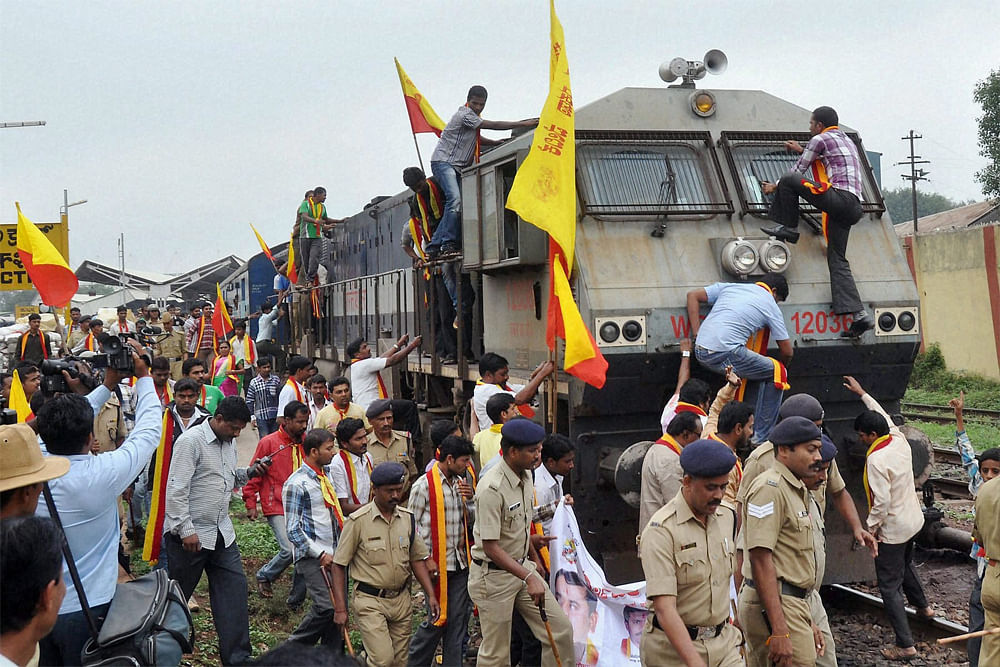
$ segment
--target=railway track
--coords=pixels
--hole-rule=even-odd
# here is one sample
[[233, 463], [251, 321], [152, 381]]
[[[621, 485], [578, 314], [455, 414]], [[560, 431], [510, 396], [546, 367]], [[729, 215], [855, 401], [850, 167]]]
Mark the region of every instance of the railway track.
[[951, 465], [960, 466], [962, 465], [961, 455], [953, 449], [934, 446], [933, 452], [935, 463], [943, 463]]
[[968, 488], [968, 479], [953, 479], [945, 477], [932, 477], [929, 481], [934, 485], [939, 494], [953, 498], [964, 499], [971, 499], [971, 495]]
[[[901, 403], [902, 416], [909, 420], [916, 420], [944, 424], [953, 423], [955, 419], [953, 410], [950, 406], [916, 403]], [[966, 421], [984, 423], [990, 425], [1000, 425], [1000, 410], [994, 410], [970, 408], [965, 408], [963, 412]]]
[[[907, 606], [906, 611], [910, 622], [911, 628], [920, 633], [927, 640], [934, 640], [966, 633], [968, 630], [967, 626], [936, 616], [930, 619], [917, 615], [913, 607]], [[884, 605], [881, 598], [853, 587], [841, 584], [834, 584], [829, 587], [828, 595], [832, 594], [836, 598], [836, 603], [841, 607], [855, 607], [860, 606], [878, 610], [884, 616]]]

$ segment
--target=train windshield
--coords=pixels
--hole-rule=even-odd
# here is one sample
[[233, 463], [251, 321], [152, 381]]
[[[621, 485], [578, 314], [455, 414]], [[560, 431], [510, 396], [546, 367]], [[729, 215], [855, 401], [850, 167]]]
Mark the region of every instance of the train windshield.
[[723, 195], [722, 179], [713, 152], [707, 149], [706, 138], [697, 133], [673, 133], [679, 136], [664, 136], [672, 133], [630, 134], [626, 137], [613, 133], [578, 133], [577, 165], [585, 212], [592, 215], [629, 215], [708, 214], [731, 211], [727, 196]]

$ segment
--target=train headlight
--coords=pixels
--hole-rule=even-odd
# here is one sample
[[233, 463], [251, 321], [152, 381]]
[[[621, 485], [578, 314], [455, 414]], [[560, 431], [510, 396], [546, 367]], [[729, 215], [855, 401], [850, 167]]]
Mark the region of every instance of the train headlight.
[[727, 272], [742, 276], [749, 275], [758, 265], [758, 253], [756, 247], [751, 243], [739, 238], [726, 244], [722, 251], [722, 265]]
[[710, 117], [716, 112], [716, 101], [714, 95], [710, 92], [706, 90], [697, 90], [689, 98], [692, 111], [697, 115], [703, 117]]
[[895, 328], [897, 320], [895, 315], [891, 312], [883, 312], [878, 318], [878, 325], [881, 330], [885, 332], [891, 331]]
[[640, 323], [634, 320], [629, 320], [622, 326], [622, 334], [625, 339], [630, 342], [638, 341], [641, 338], [643, 329]]
[[899, 328], [907, 332], [912, 330], [916, 324], [916, 317], [911, 311], [904, 311], [898, 316], [897, 321]]
[[760, 250], [760, 262], [762, 266], [766, 271], [780, 273], [785, 271], [790, 264], [791, 254], [790, 250], [786, 244], [780, 241], [774, 240], [770, 240], [761, 245]]
[[613, 343], [619, 338], [621, 330], [616, 322], [606, 322], [599, 328], [599, 334], [602, 340], [607, 343]]

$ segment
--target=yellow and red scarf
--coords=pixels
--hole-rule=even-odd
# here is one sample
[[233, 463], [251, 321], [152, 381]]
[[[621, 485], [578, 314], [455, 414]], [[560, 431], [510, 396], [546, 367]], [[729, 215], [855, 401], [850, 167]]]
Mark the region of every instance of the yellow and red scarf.
[[[811, 166], [811, 172], [814, 180], [802, 179], [801, 184], [807, 188], [815, 195], [822, 194], [830, 189], [831, 185], [825, 166], [821, 159], [815, 159]], [[824, 238], [828, 243], [828, 214], [822, 211], [821, 219]], [[823, 129], [823, 132], [838, 130], [838, 126], [834, 125]]]
[[708, 417], [705, 412], [700, 406], [681, 401], [679, 401], [675, 409], [675, 413], [678, 414], [684, 412], [691, 412], [701, 417]]
[[[199, 324], [197, 338], [197, 343], [195, 346], [195, 355], [202, 347], [202, 343], [204, 339], [206, 326], [206, 319], [203, 313], [199, 321]], [[217, 346], [218, 336], [213, 327], [212, 338], [212, 347], [213, 351], [217, 352]]]
[[[787, 380], [787, 368], [778, 360], [766, 355], [769, 339], [770, 331], [768, 327], [763, 327], [748, 338], [746, 346], [750, 350], [767, 358], [773, 365], [773, 374], [772, 381], [775, 387], [782, 390], [787, 390], [791, 387]], [[746, 379], [741, 379], [740, 385], [737, 391], [736, 400], [742, 401], [745, 395], [747, 384]], [[754, 283], [764, 289], [773, 296], [773, 291], [770, 286], [762, 282]]]
[[[43, 356], [44, 359], [48, 359], [50, 352], [47, 337], [44, 331], [39, 330], [38, 332]], [[20, 354], [20, 358], [23, 362], [27, 340], [29, 336], [29, 332], [27, 332], [21, 336]]]
[[173, 395], [170, 386], [168, 379], [164, 386], [162, 393], [160, 388], [154, 385], [154, 388], [162, 406], [165, 407], [173, 400]]
[[[386, 386], [380, 374], [380, 372], [376, 372], [375, 375], [378, 387], [378, 398], [383, 399], [388, 398], [388, 394]], [[351, 358], [351, 365], [361, 360], [357, 358]]]
[[[245, 335], [242, 343], [245, 360], [251, 365], [256, 365], [257, 361], [257, 353], [254, 341], [250, 337]], [[237, 336], [234, 335], [229, 341], [231, 350], [234, 349], [234, 344], [237, 340]]]
[[[352, 462], [350, 453], [342, 448], [339, 453], [344, 465], [351, 493], [351, 499], [354, 504], [361, 504], [369, 502], [369, 498], [361, 500], [358, 495], [359, 490], [357, 473]], [[363, 456], [364, 464], [370, 476], [373, 469], [370, 458]]]
[[[734, 467], [737, 472], [737, 482], [741, 482], [743, 474], [743, 469], [738, 456], [736, 458], [736, 462]], [[713, 432], [707, 436], [707, 439], [715, 440], [723, 444], [729, 449], [729, 445], [725, 441], [719, 438], [717, 434]]]
[[[516, 412], [522, 416], [530, 419], [535, 417], [535, 410], [526, 404], [523, 405], [515, 405]], [[513, 395], [516, 392], [506, 383], [493, 383], [501, 389]], [[476, 385], [483, 385], [487, 384], [480, 378], [476, 381]]]
[[665, 433], [653, 444], [657, 444], [666, 446], [673, 451], [679, 456], [681, 454], [682, 448], [672, 435]]
[[155, 453], [154, 471], [150, 485], [151, 491], [151, 502], [148, 522], [142, 554], [143, 560], [152, 564], [158, 561], [162, 545], [163, 527], [165, 516], [166, 489], [168, 478], [174, 440], [174, 421], [170, 409], [164, 411], [161, 428], [161, 437]]
[[[434, 626], [441, 627], [447, 623], [448, 580], [447, 575], [447, 542], [446, 519], [443, 486], [444, 482], [439, 465], [435, 464], [426, 474], [428, 482], [428, 509], [430, 516], [431, 552], [439, 571], [435, 589], [441, 608], [439, 616], [434, 622]], [[462, 516], [466, 563], [470, 562], [471, 558], [469, 539], [467, 510], [464, 502], [462, 502]], [[473, 473], [473, 489], [475, 486], [475, 478]]]
[[293, 378], [289, 377], [286, 381], [285, 385], [292, 387], [295, 394], [296, 400], [303, 403], [307, 403], [303, 396], [302, 390], [300, 388], [299, 384]]
[[[549, 550], [547, 546], [543, 546], [538, 551], [546, 570], [546, 578], [547, 580], [547, 575], [551, 570], [551, 564]], [[532, 522], [530, 525], [530, 529], [529, 534], [534, 535], [544, 535], [544, 530], [541, 522]], [[537, 498], [537, 492], [533, 489], [533, 502], [536, 507], [538, 503]]]
[[867, 458], [875, 452], [887, 447], [892, 442], [892, 434], [887, 434], [876, 439], [869, 448], [866, 453], [866, 464], [863, 476], [863, 483], [870, 512], [874, 502], [874, 497], [869, 484], [868, 475]]
[[314, 202], [313, 198], [309, 197], [308, 201], [310, 209], [310, 215], [316, 222], [312, 223], [318, 236], [320, 233], [320, 221], [325, 215], [325, 205], [320, 202]]
[[[320, 483], [322, 495], [326, 506], [330, 508], [337, 521], [339, 528], [342, 528], [344, 523], [344, 515], [332, 484], [326, 474], [321, 470], [312, 465], [308, 460], [302, 458], [302, 464], [308, 466], [311, 470], [317, 474]], [[300, 451], [300, 446], [296, 446], [292, 448], [294, 460], [296, 451]]]
[[129, 329], [128, 320], [121, 322], [120, 319], [117, 323], [119, 328], [119, 333], [129, 333]]

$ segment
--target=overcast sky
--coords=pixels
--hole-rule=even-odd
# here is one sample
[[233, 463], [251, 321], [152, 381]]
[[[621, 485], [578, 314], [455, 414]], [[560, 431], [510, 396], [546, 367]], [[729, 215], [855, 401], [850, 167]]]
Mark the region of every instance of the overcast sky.
[[[538, 115], [546, 93], [548, 58], [547, 0], [478, 2], [382, 2], [203, 0], [198, 2], [0, 1], [0, 121], [46, 120], [46, 127], [0, 130], [0, 222], [15, 222], [14, 200], [36, 222], [56, 220], [64, 191], [89, 203], [71, 208], [71, 267], [88, 258], [117, 266], [117, 235], [126, 233], [126, 268], [178, 273], [229, 253], [246, 258], [259, 250], [247, 224], [253, 222], [272, 245], [285, 241], [304, 190], [325, 184], [331, 216], [355, 214], [374, 195], [399, 193], [401, 169], [416, 160], [393, 60], [396, 56], [445, 121], [463, 101], [469, 84], [482, 83], [491, 91], [484, 117], [503, 121]], [[730, 59], [727, 73], [701, 81], [702, 87], [764, 90], [804, 107], [834, 105], [844, 123], [859, 130], [868, 149], [883, 152], [883, 184], [895, 188], [908, 147], [901, 139], [911, 127], [924, 135], [917, 152], [931, 161], [929, 189], [956, 199], [982, 199], [972, 174], [985, 163], [978, 154], [973, 86], [998, 65], [999, 20], [989, 2], [760, 2], [733, 0], [697, 3], [556, 0], [564, 29], [577, 107], [627, 86], [659, 87], [658, 63], [676, 56], [698, 59], [710, 48], [724, 49]], [[436, 138], [423, 134], [419, 140], [427, 163]]]

